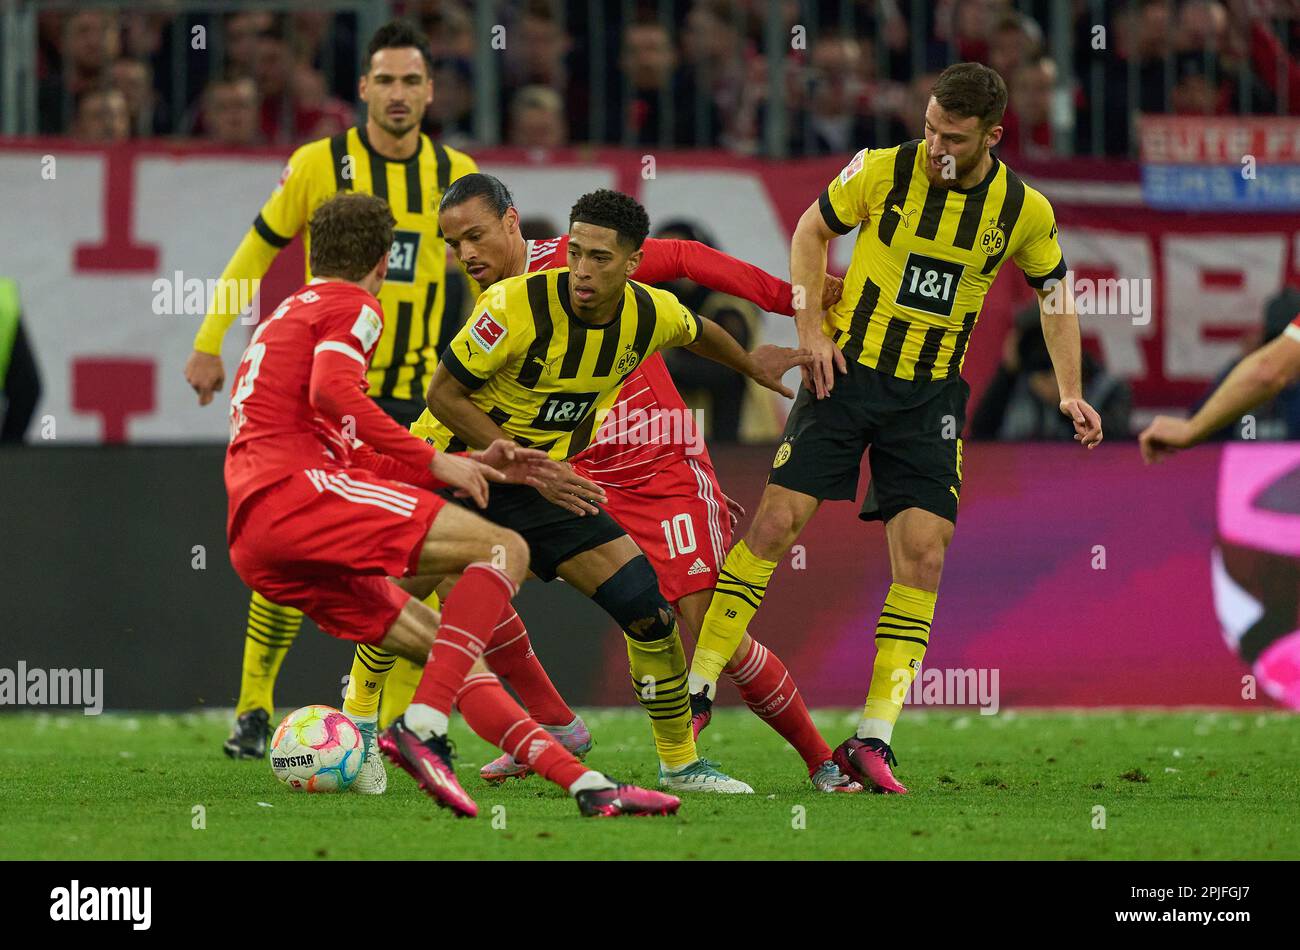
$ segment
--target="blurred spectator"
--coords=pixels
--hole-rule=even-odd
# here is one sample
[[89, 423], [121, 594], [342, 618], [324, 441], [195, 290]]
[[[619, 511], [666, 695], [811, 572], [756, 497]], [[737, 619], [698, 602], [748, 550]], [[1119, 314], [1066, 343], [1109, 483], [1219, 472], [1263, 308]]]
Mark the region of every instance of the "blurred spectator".
[[805, 72], [805, 109], [791, 115], [792, 137], [792, 153], [809, 155], [848, 154], [866, 146], [882, 144], [869, 141], [870, 129], [862, 109], [865, 87], [860, 76], [861, 47], [855, 39], [829, 36], [818, 40], [812, 45], [809, 68]]
[[[781, 428], [780, 413], [770, 394], [746, 378], [683, 348], [665, 351], [664, 356], [676, 384], [691, 410], [704, 413], [703, 429], [711, 444], [770, 440], [778, 435]], [[748, 351], [761, 344], [762, 312], [749, 301], [713, 291], [690, 280], [681, 279], [663, 285], [692, 311], [718, 323]], [[658, 238], [696, 241], [716, 248], [716, 242], [703, 226], [684, 219], [666, 221], [654, 235]]]
[[[1300, 275], [1296, 275], [1293, 280], [1265, 302], [1259, 332], [1250, 334], [1242, 343], [1242, 353], [1221, 370], [1204, 394], [1193, 406], [1189, 415], [1194, 415], [1242, 359], [1259, 347], [1270, 342], [1283, 333], [1287, 326], [1300, 312]], [[1258, 424], [1252, 437], [1267, 439], [1300, 440], [1300, 383], [1296, 383], [1281, 391], [1273, 401], [1252, 413]], [[1244, 433], [1239, 423], [1224, 427], [1209, 438], [1218, 441], [1241, 438]]]
[[109, 144], [127, 141], [130, 136], [130, 117], [126, 98], [119, 89], [109, 86], [103, 86], [84, 92], [78, 99], [72, 134], [79, 142]]
[[1175, 60], [1175, 80], [1170, 92], [1170, 112], [1181, 115], [1219, 115], [1228, 113], [1232, 89], [1221, 77], [1221, 71], [1217, 60], [1195, 52], [1179, 53]]
[[524, 87], [538, 85], [552, 88], [560, 97], [566, 122], [580, 130], [580, 134], [586, 135], [590, 105], [589, 77], [576, 75], [569, 67], [568, 59], [573, 47], [573, 39], [553, 13], [551, 4], [545, 0], [535, 0], [526, 4], [516, 24], [507, 31], [506, 39], [508, 54], [502, 59], [503, 75], [500, 104], [502, 120], [510, 116], [510, 105], [516, 93]]
[[263, 138], [270, 144], [293, 144], [338, 133], [353, 123], [354, 110], [345, 103], [328, 95], [321, 74], [299, 58], [288, 39], [285, 24], [281, 19], [260, 34], [254, 64], [254, 77], [261, 96], [260, 125]]
[[666, 138], [670, 144], [677, 144], [679, 138], [671, 128], [666, 136], [661, 136], [664, 96], [671, 95], [670, 84], [675, 62], [675, 55], [671, 39], [666, 28], [659, 21], [647, 20], [632, 23], [624, 31], [620, 64], [628, 89], [628, 99], [622, 103], [618, 120], [609, 124], [616, 133], [622, 128], [625, 140], [633, 144], [652, 144]]
[[[975, 410], [971, 425], [971, 438], [1010, 441], [1049, 440], [1073, 440], [1073, 424], [1059, 409], [1060, 395], [1050, 357], [1041, 327], [1039, 306], [1036, 301], [1017, 313], [1013, 325], [1004, 341], [1002, 360], [994, 377]], [[1107, 372], [1086, 350], [1082, 356], [1083, 397], [1100, 415], [1105, 436], [1111, 439], [1130, 439], [1131, 390], [1127, 383]]]
[[680, 33], [681, 61], [674, 74], [672, 91], [677, 119], [674, 144], [711, 148], [720, 144], [742, 149], [752, 144], [756, 131], [756, 93], [765, 94], [765, 61], [755, 55], [742, 26], [742, 14], [735, 4], [722, 0], [693, 0]]
[[230, 146], [249, 146], [262, 144], [257, 90], [251, 76], [233, 76], [211, 81], [203, 93], [201, 121], [204, 135], [211, 143]]
[[151, 67], [142, 59], [120, 58], [113, 63], [109, 73], [111, 85], [121, 91], [127, 103], [131, 136], [148, 138], [166, 132], [166, 126], [160, 113], [158, 96], [153, 84]]
[[16, 280], [0, 277], [0, 443], [21, 443], [40, 399], [41, 385], [39, 371], [22, 322], [21, 304]]
[[227, 74], [254, 76], [261, 35], [273, 27], [274, 19], [270, 12], [260, 11], [247, 11], [229, 14], [225, 19], [223, 41]]
[[425, 131], [452, 147], [463, 149], [473, 143], [473, 107], [472, 68], [469, 61], [456, 58], [443, 58], [435, 61], [433, 72], [434, 97], [426, 111], [424, 126]]
[[547, 151], [562, 147], [568, 142], [562, 101], [560, 95], [554, 90], [543, 85], [524, 86], [515, 93], [510, 105], [508, 144], [522, 148]]
[[471, 61], [475, 52], [472, 18], [463, 6], [444, 0], [436, 0], [423, 6], [433, 9], [421, 10], [419, 21], [429, 38], [433, 57], [437, 59], [445, 58]]
[[1013, 161], [1020, 158], [1042, 158], [1052, 154], [1053, 136], [1051, 124], [1051, 107], [1053, 91], [1057, 80], [1056, 64], [1048, 57], [1041, 57], [1020, 66], [1010, 78], [1008, 105], [1003, 118], [1004, 133], [998, 148], [998, 156]]
[[59, 31], [58, 60], [38, 87], [38, 128], [42, 134], [58, 134], [69, 130], [76, 102], [86, 92], [97, 87], [104, 81], [109, 66], [120, 54], [120, 41], [117, 18], [111, 13], [101, 10], [87, 10], [73, 13], [64, 20]]
[[1042, 55], [1043, 32], [1034, 20], [1020, 13], [1008, 13], [999, 18], [992, 31], [989, 44], [988, 65], [997, 71], [1008, 84], [1021, 66], [1034, 62]]

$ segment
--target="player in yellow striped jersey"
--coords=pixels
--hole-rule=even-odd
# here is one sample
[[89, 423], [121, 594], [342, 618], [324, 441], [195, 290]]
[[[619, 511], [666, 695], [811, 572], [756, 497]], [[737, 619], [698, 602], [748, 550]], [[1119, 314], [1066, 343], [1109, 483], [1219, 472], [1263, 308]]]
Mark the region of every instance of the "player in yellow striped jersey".
[[[315, 208], [338, 191], [355, 190], [386, 199], [397, 222], [385, 281], [377, 296], [384, 309], [384, 329], [367, 374], [369, 395], [398, 422], [408, 427], [424, 409], [424, 392], [442, 349], [459, 328], [459, 314], [446, 314], [446, 247], [436, 215], [442, 194], [453, 180], [478, 169], [470, 156], [435, 142], [420, 132], [420, 120], [433, 95], [432, 60], [424, 37], [415, 26], [396, 20], [378, 29], [368, 47], [368, 71], [359, 78], [359, 94], [367, 108], [367, 121], [338, 135], [304, 144], [291, 155], [278, 183], [224, 270], [221, 282], [261, 280], [279, 251], [300, 233], [307, 242], [306, 224]], [[254, 591], [250, 605], [236, 726], [223, 748], [233, 758], [259, 758], [264, 755], [275, 679], [284, 656], [301, 627], [301, 612], [274, 604]], [[197, 334], [184, 374], [205, 406], [225, 382], [220, 348], [226, 331], [238, 315], [219, 293]], [[348, 710], [365, 718], [374, 715], [364, 685], [380, 685], [393, 660], [389, 654], [364, 646], [357, 654], [351, 681], [362, 693], [359, 707]]]
[[870, 447], [871, 482], [860, 518], [884, 520], [893, 580], [876, 629], [876, 654], [867, 700], [855, 735], [835, 749], [834, 760], [846, 774], [881, 792], [906, 792], [893, 774], [892, 732], [928, 644], [945, 551], [953, 533], [961, 489], [961, 432], [970, 388], [959, 375], [970, 337], [990, 285], [1004, 260], [1013, 260], [1039, 295], [1043, 329], [1061, 392], [1060, 410], [1074, 422], [1077, 439], [1090, 448], [1102, 441], [1100, 418], [1081, 396], [1079, 330], [1050, 204], [989, 151], [1000, 141], [1007, 89], [996, 71], [967, 62], [946, 68], [936, 83], [925, 114], [925, 137], [893, 148], [859, 152], [802, 216], [791, 243], [791, 284], [807, 288], [806, 300], [818, 302], [830, 239], [859, 228], [842, 298], [826, 313], [814, 304], [796, 313], [800, 345], [814, 353], [752, 525], [727, 557], [698, 642], [689, 681], [697, 716], [711, 705], [717, 680], [759, 607], [773, 571], [823, 500], [855, 500], [862, 454]]

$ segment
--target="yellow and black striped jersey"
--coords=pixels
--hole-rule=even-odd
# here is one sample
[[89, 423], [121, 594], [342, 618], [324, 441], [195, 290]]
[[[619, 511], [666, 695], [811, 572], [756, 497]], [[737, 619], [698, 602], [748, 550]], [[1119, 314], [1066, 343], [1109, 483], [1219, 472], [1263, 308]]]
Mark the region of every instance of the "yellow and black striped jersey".
[[[373, 149], [363, 127], [353, 127], [333, 137], [314, 141], [296, 149], [286, 165], [277, 188], [261, 209], [250, 232], [223, 276], [246, 279], [262, 277], [276, 253], [301, 232], [306, 245], [309, 240], [306, 224], [317, 206], [340, 190], [357, 190], [387, 200], [397, 222], [387, 278], [378, 295], [384, 311], [384, 331], [367, 374], [369, 395], [421, 401], [439, 354], [460, 325], [455, 313], [445, 320], [446, 246], [436, 215], [442, 195], [451, 182], [478, 169], [470, 156], [434, 142], [422, 133], [418, 150], [409, 160], [388, 160]], [[221, 338], [235, 314], [210, 313], [196, 340], [196, 349], [219, 354]]]
[[[468, 321], [441, 356], [442, 365], [472, 392], [471, 400], [519, 444], [544, 449], [558, 461], [569, 458], [586, 448], [617, 397], [623, 380], [655, 351], [694, 343], [701, 331], [701, 321], [671, 293], [628, 280], [615, 317], [600, 326], [585, 323], [570, 310], [568, 268], [559, 268], [507, 278], [481, 295]], [[427, 410], [410, 430], [446, 451], [463, 451], [467, 446]]]
[[925, 174], [928, 158], [925, 140], [915, 140], [892, 148], [860, 151], [820, 196], [819, 207], [827, 226], [841, 235], [860, 225], [841, 299], [829, 310], [824, 328], [850, 360], [905, 380], [947, 379], [959, 374], [971, 333], [987, 293], [1005, 257], [1011, 256], [1034, 288], [1066, 275], [1051, 204], [994, 156], [992, 168], [983, 181], [969, 189], [933, 187]]

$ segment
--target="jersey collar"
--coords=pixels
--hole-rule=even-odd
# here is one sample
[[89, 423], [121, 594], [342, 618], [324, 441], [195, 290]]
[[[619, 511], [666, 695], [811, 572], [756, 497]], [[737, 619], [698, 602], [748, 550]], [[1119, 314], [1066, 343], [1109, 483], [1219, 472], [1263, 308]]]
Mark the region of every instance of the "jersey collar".
[[599, 330], [606, 329], [616, 324], [621, 318], [623, 312], [627, 294], [627, 288], [625, 284], [624, 294], [620, 298], [614, 316], [604, 324], [590, 324], [577, 317], [571, 308], [569, 293], [569, 270], [562, 270], [557, 277], [557, 293], [561, 305], [571, 322], [585, 330]]
[[414, 153], [406, 159], [393, 159], [379, 153], [372, 145], [368, 137], [364, 124], [358, 124], [355, 128], [360, 142], [373, 158], [383, 162], [401, 165], [408, 165], [418, 161], [424, 148], [426, 136], [422, 133], [419, 134], [418, 145]]

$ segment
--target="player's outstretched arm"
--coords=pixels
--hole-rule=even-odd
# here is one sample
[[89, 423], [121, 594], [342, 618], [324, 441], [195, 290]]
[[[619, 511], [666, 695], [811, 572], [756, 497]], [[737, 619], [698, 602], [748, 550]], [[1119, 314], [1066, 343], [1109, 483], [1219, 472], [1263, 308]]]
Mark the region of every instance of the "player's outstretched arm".
[[791, 399], [795, 394], [780, 382], [784, 374], [793, 367], [810, 365], [814, 357], [807, 349], [795, 349], [770, 345], [758, 347], [753, 353], [746, 352], [726, 330], [712, 320], [701, 319], [701, 328], [698, 338], [686, 347], [699, 355], [723, 364], [753, 379], [761, 385]]
[[1272, 399], [1282, 390], [1300, 378], [1300, 334], [1295, 338], [1284, 334], [1250, 354], [1237, 364], [1196, 414], [1190, 420], [1158, 415], [1139, 436], [1139, 447], [1145, 463], [1159, 462], [1176, 451], [1198, 444], [1251, 409]]
[[[685, 278], [715, 291], [750, 301], [765, 311], [793, 316], [795, 312], [794, 294], [790, 284], [747, 262], [710, 247], [698, 241], [650, 238], [644, 241], [642, 262], [632, 276], [635, 280], [653, 284]], [[827, 273], [824, 277], [822, 297], [823, 311], [837, 302], [842, 292], [842, 280]]]
[[801, 217], [791, 241], [791, 282], [798, 305], [794, 314], [800, 347], [812, 354], [804, 373], [804, 383], [817, 398], [825, 398], [833, 388], [835, 373], [847, 373], [847, 365], [842, 352], [822, 330], [825, 316], [824, 287], [829, 242], [836, 236], [824, 219], [819, 202], [813, 202]]
[[1060, 397], [1059, 410], [1070, 419], [1075, 429], [1075, 439], [1091, 450], [1103, 440], [1101, 417], [1082, 395], [1080, 330], [1072, 293], [1065, 282], [1061, 280], [1051, 288], [1038, 289], [1041, 324], [1045, 342], [1055, 371]]

